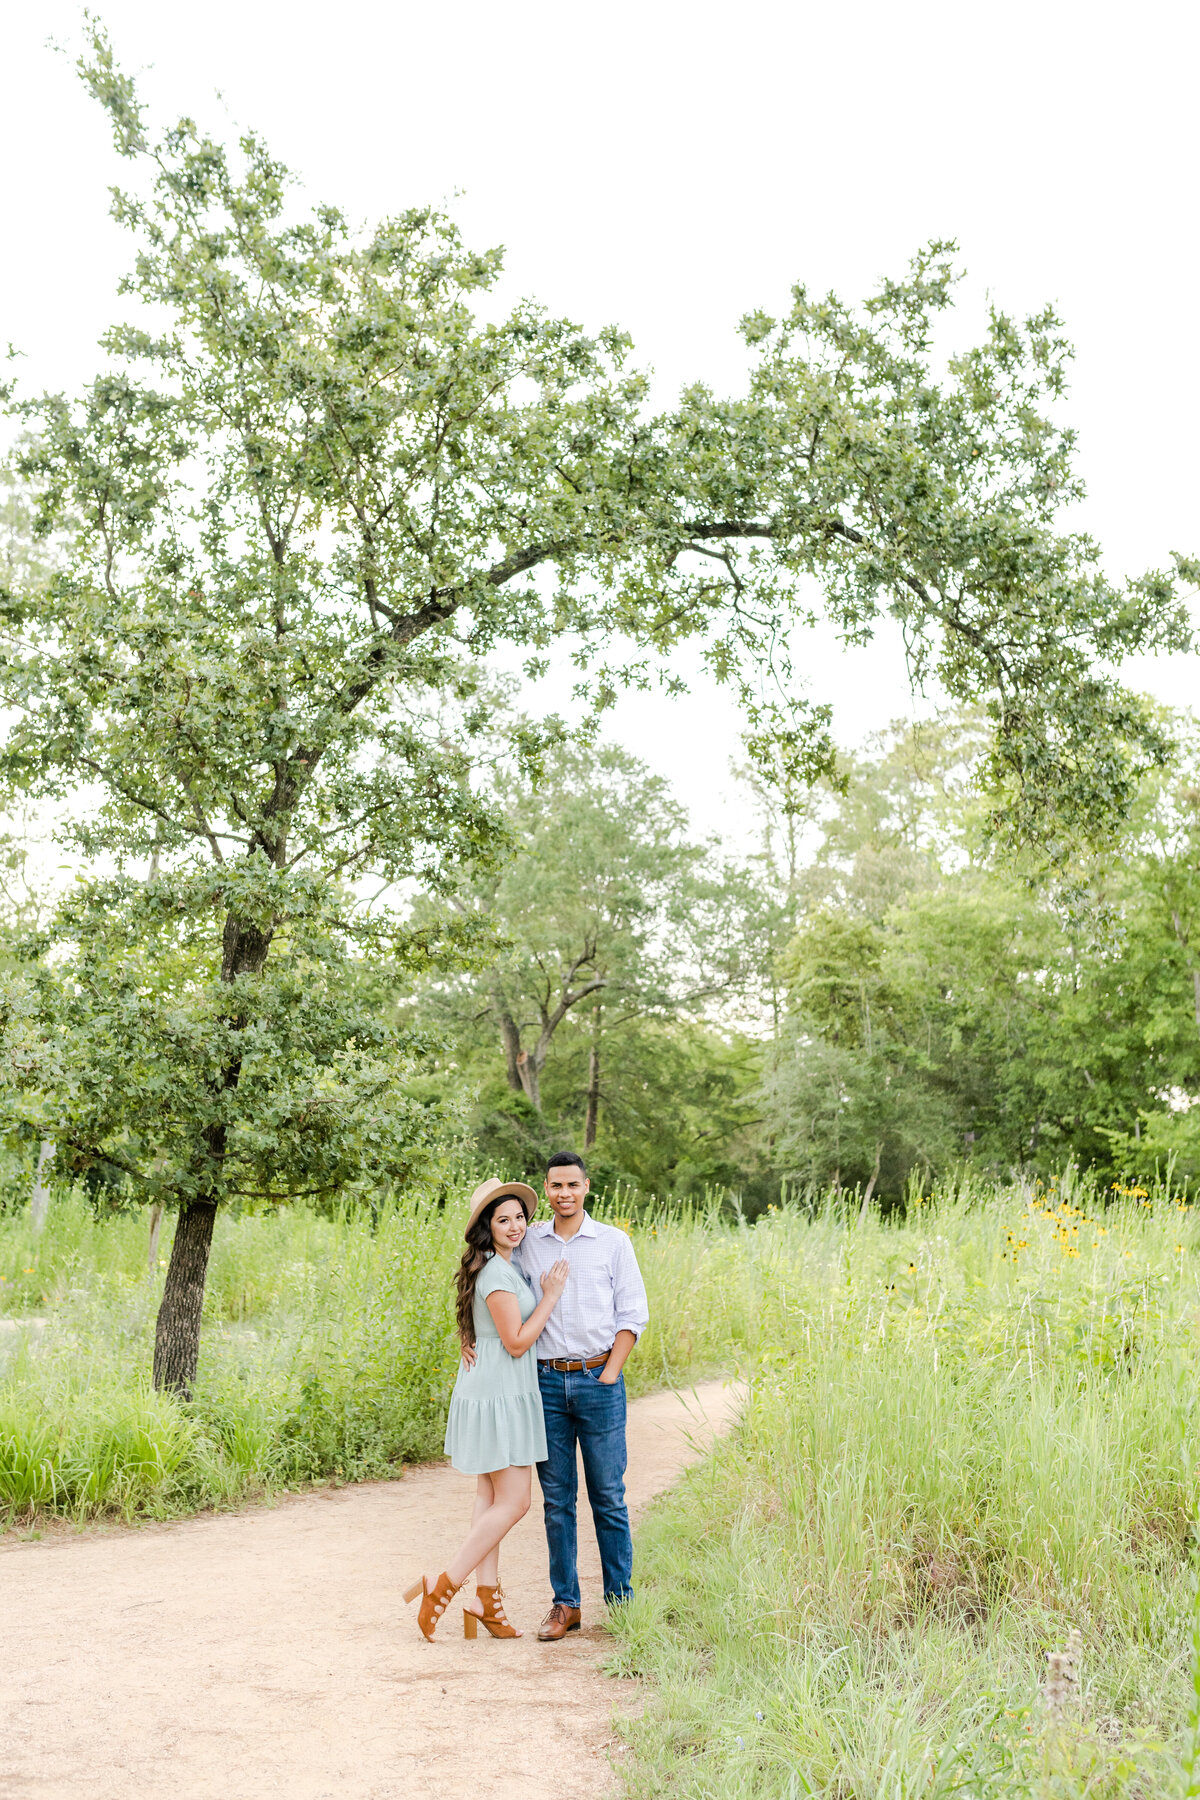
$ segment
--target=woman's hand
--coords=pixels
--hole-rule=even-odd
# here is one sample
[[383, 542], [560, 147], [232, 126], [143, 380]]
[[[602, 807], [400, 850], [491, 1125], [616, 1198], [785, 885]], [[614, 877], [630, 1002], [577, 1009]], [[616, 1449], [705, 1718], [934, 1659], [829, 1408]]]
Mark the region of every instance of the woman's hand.
[[560, 1258], [541, 1276], [541, 1285], [543, 1297], [551, 1299], [556, 1303], [564, 1290], [569, 1274], [569, 1262], [564, 1258]]

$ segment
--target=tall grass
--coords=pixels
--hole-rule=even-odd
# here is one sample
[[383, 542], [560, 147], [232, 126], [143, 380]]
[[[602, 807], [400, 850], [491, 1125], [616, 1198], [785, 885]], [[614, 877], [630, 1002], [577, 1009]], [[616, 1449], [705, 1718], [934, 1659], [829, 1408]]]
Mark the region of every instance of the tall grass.
[[[200, 1381], [191, 1407], [151, 1392], [148, 1377], [163, 1268], [148, 1269], [146, 1221], [123, 1217], [96, 1224], [78, 1198], [65, 1197], [52, 1209], [45, 1234], [35, 1242], [21, 1217], [0, 1221], [0, 1292], [11, 1295], [0, 1344], [0, 1503], [13, 1517], [41, 1507], [82, 1516], [99, 1511], [162, 1514], [229, 1500], [247, 1492], [327, 1475], [355, 1478], [388, 1472], [396, 1462], [435, 1454], [454, 1362], [447, 1300], [454, 1236], [437, 1208], [418, 1199], [385, 1207], [376, 1219], [325, 1219], [301, 1209], [270, 1217], [222, 1218], [217, 1229], [205, 1307]], [[166, 1226], [157, 1261], [165, 1265], [171, 1238]]]
[[[24, 1518], [42, 1509], [81, 1518], [104, 1512], [162, 1516], [316, 1478], [360, 1479], [392, 1473], [397, 1464], [440, 1455], [445, 1412], [457, 1364], [451, 1280], [461, 1249], [459, 1213], [419, 1194], [328, 1218], [299, 1207], [276, 1214], [219, 1219], [207, 1283], [199, 1384], [191, 1406], [153, 1393], [149, 1385], [154, 1323], [172, 1234], [168, 1220], [150, 1269], [145, 1214], [96, 1219], [78, 1194], [60, 1193], [38, 1238], [24, 1209], [0, 1217], [0, 1518]], [[656, 1299], [656, 1322], [629, 1374], [634, 1392], [685, 1375], [700, 1359], [724, 1366], [744, 1344], [744, 1323], [730, 1303], [722, 1266], [734, 1243], [690, 1215], [641, 1234], [641, 1248]], [[705, 1344], [695, 1337], [696, 1310], [706, 1314]]]
[[[846, 1800], [931, 1800], [946, 1795], [1158, 1795], [1186, 1791], [1177, 1752], [1193, 1698], [1191, 1637], [1195, 1571], [1200, 1409], [1200, 1236], [1193, 1212], [1167, 1194], [1118, 1193], [1105, 1208], [1070, 1182], [1049, 1192], [949, 1190], [890, 1227], [830, 1207], [813, 1220], [785, 1211], [737, 1234], [738, 1284], [752, 1290], [743, 1427], [658, 1507], [640, 1537], [639, 1596], [618, 1621], [620, 1669], [650, 1677], [657, 1697], [630, 1732], [632, 1792], [723, 1800], [821, 1795]], [[1080, 1693], [1066, 1705], [1044, 1689], [1048, 1655], [1063, 1650], [1074, 1628], [1083, 1640]]]
[[[631, 1226], [651, 1295], [652, 1323], [629, 1366], [633, 1391], [721, 1369], [743, 1373], [748, 1394], [742, 1425], [657, 1506], [639, 1535], [638, 1598], [615, 1619], [617, 1667], [648, 1680], [645, 1716], [628, 1726], [630, 1793], [693, 1800], [916, 1800], [1200, 1795], [1200, 1627], [1196, 1601], [1200, 1350], [1200, 1232], [1194, 1212], [1164, 1190], [1095, 1197], [1070, 1179], [1051, 1190], [953, 1184], [889, 1224], [835, 1204], [784, 1207], [747, 1226], [713, 1209], [649, 1212]], [[145, 1219], [94, 1220], [77, 1196], [60, 1195], [38, 1241], [20, 1211], [0, 1220], [0, 1506], [12, 1520], [39, 1513], [163, 1515], [313, 1478], [381, 1476], [403, 1461], [437, 1454], [456, 1358], [450, 1302], [459, 1220], [420, 1195], [333, 1219], [305, 1211], [219, 1220], [207, 1298], [200, 1385], [190, 1407], [151, 1393], [147, 1380], [162, 1268], [147, 1269]], [[1078, 1682], [1047, 1683], [1047, 1655], [1065, 1651], [1075, 1630], [1082, 1640]]]

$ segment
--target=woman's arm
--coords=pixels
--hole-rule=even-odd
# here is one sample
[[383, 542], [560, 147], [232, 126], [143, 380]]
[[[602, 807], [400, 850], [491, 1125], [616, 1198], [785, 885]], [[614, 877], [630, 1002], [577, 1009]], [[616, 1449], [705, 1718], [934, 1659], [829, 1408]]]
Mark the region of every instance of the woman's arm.
[[486, 1303], [505, 1349], [515, 1358], [522, 1356], [530, 1349], [540, 1335], [563, 1291], [570, 1267], [565, 1259], [559, 1259], [542, 1277], [542, 1297], [528, 1319], [522, 1324], [517, 1296], [509, 1291], [498, 1290], [486, 1296]]

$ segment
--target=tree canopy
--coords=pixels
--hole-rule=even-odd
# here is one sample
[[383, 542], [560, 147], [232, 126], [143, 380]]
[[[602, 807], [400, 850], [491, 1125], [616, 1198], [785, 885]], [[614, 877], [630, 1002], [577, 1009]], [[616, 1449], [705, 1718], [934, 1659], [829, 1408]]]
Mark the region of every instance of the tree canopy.
[[[82, 393], [11, 401], [33, 436], [16, 457], [41, 533], [62, 547], [48, 583], [11, 579], [4, 588], [0, 704], [12, 714], [0, 760], [0, 797], [70, 804], [69, 841], [93, 867], [34, 949], [55, 949], [10, 989], [3, 1016], [12, 1111], [61, 1146], [67, 1166], [117, 1168], [138, 1196], [180, 1206], [155, 1355], [159, 1384], [186, 1389], [194, 1376], [205, 1265], [217, 1206], [409, 1172], [428, 1141], [429, 1105], [396, 1103], [418, 1047], [364, 1007], [360, 965], [373, 956], [401, 971], [478, 949], [478, 934], [416, 930], [399, 896], [406, 881], [442, 891], [505, 854], [506, 825], [477, 780], [485, 656], [516, 645], [536, 669], [556, 641], [574, 645], [588, 703], [602, 708], [621, 681], [651, 681], [689, 636], [744, 702], [751, 754], [796, 779], [832, 768], [828, 708], [796, 693], [788, 644], [819, 606], [850, 640], [868, 637], [884, 613], [902, 621], [915, 668], [990, 710], [997, 826], [1034, 832], [1050, 848], [1118, 813], [1167, 744], [1155, 718], [1097, 666], [1135, 648], [1183, 641], [1183, 611], [1170, 576], [1114, 587], [1088, 538], [1059, 529], [1060, 506], [1078, 492], [1071, 431], [1054, 421], [1069, 352], [1052, 312], [1019, 322], [993, 311], [985, 342], [941, 368], [933, 339], [955, 283], [951, 245], [934, 244], [858, 309], [796, 286], [783, 315], [742, 321], [752, 365], [745, 393], [726, 400], [699, 382], [657, 414], [620, 330], [589, 332], [528, 302], [496, 308], [501, 253], [471, 251], [445, 215], [416, 208], [360, 233], [336, 207], [299, 207], [287, 172], [252, 135], [231, 151], [186, 119], [156, 136], [99, 31], [80, 69], [132, 171], [113, 208], [137, 246], [126, 288], [135, 316], [104, 339], [106, 367]], [[510, 748], [518, 765], [536, 772], [548, 731], [527, 723]]]

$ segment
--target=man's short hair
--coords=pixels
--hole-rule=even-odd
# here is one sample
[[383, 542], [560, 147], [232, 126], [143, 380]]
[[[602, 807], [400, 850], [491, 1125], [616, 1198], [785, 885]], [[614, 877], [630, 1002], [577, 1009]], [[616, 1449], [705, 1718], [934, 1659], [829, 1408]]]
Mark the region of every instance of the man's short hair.
[[552, 1169], [562, 1167], [573, 1166], [578, 1168], [586, 1178], [587, 1170], [581, 1155], [566, 1151], [553, 1154], [549, 1160], [546, 1167], [547, 1176]]

